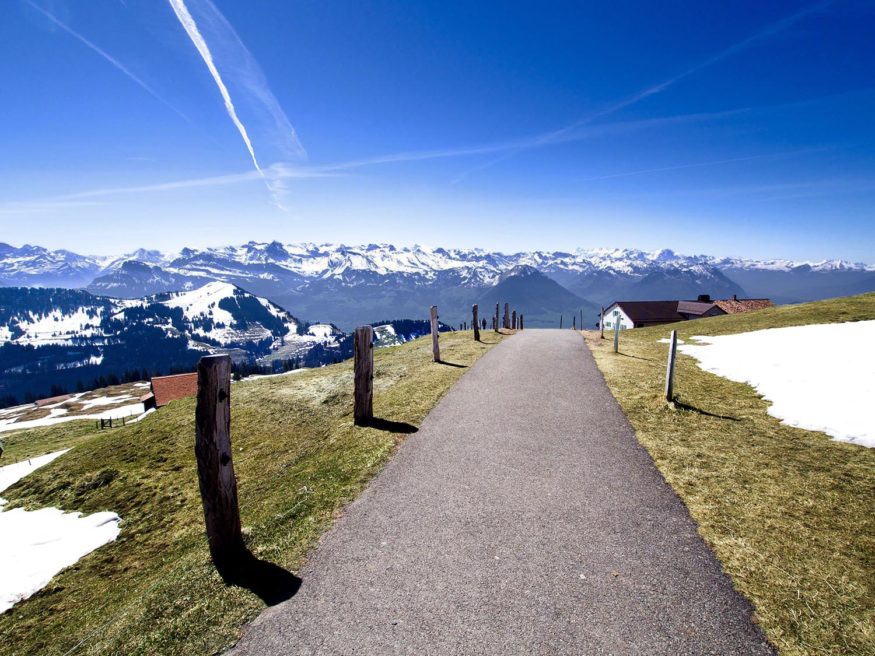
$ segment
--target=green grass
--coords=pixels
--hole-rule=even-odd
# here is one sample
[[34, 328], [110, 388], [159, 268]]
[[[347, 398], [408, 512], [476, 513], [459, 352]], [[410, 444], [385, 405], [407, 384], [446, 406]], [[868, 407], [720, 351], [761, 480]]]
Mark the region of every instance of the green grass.
[[770, 641], [784, 654], [875, 654], [875, 449], [830, 440], [825, 434], [788, 427], [767, 414], [768, 404], [749, 387], [702, 371], [691, 357], [678, 355], [675, 384], [679, 404], [670, 408], [662, 399], [668, 346], [656, 342], [677, 328], [679, 338], [687, 340], [693, 335], [722, 335], [783, 326], [875, 319], [875, 293], [859, 296], [621, 332], [620, 355], [612, 353], [612, 334], [586, 333], [586, 338], [608, 384], [660, 471], [687, 505], [704, 539], [711, 545], [737, 589], [754, 603], [758, 620]]
[[[242, 626], [264, 607], [259, 598], [243, 588], [225, 585], [211, 564], [205, 538], [194, 456], [194, 399], [174, 402], [140, 423], [101, 432], [87, 426], [69, 424], [7, 435], [8, 455], [18, 458], [75, 444], [73, 450], [19, 482], [3, 494], [12, 507], [36, 508], [48, 505], [89, 513], [110, 510], [123, 517], [121, 536], [58, 575], [45, 589], [0, 616], [0, 652], [7, 654], [62, 654], [79, 644], [76, 654], [216, 654], [238, 639]], [[294, 572], [300, 568], [309, 549], [347, 503], [355, 497], [392, 454], [404, 435], [352, 425], [352, 364], [348, 363], [278, 377], [235, 383], [232, 388], [232, 442], [244, 533], [254, 555]], [[375, 416], [416, 426], [466, 369], [432, 363], [429, 337], [375, 353]], [[484, 331], [485, 344], [474, 343], [470, 333], [441, 334], [442, 355], [446, 361], [469, 366], [502, 338]]]
[[4, 451], [0, 462], [0, 466], [6, 465], [64, 449], [70, 448], [94, 436], [96, 432], [95, 420], [83, 420], [50, 426], [0, 433], [0, 439], [4, 444]]

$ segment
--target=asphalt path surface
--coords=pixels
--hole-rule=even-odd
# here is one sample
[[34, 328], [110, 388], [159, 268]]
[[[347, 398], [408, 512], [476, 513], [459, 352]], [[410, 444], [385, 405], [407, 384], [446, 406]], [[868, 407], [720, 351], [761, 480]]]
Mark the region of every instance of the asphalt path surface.
[[752, 618], [752, 606], [736, 592], [700, 536], [686, 508], [664, 481], [607, 388], [580, 334], [569, 330], [526, 330], [497, 345], [470, 369], [399, 449], [398, 453], [323, 538], [300, 575], [303, 583], [294, 598], [266, 610], [249, 626], [232, 654], [551, 654], [773, 654]]

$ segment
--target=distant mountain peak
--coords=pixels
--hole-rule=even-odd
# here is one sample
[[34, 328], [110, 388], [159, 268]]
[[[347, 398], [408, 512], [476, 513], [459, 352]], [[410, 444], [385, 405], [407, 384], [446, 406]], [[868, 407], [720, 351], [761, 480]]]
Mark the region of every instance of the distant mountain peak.
[[519, 277], [521, 278], [537, 276], [545, 276], [539, 270], [532, 266], [527, 264], [521, 264], [516, 266], [515, 266], [501, 275], [498, 281], [503, 281], [513, 277]]

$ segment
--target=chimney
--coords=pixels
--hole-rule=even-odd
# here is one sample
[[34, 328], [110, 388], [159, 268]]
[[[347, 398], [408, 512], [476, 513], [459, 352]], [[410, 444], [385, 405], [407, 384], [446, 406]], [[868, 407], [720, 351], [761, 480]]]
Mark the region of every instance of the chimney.
[[697, 301], [703, 303], [709, 303], [711, 302], [711, 298], [709, 294], [702, 294], [698, 295]]

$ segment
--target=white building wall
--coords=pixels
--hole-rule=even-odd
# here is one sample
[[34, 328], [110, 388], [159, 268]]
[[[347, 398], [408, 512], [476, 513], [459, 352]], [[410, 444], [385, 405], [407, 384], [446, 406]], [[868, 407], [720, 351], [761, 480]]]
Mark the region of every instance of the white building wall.
[[604, 328], [607, 330], [613, 330], [618, 321], [622, 329], [629, 329], [634, 328], [634, 324], [630, 318], [616, 305], [613, 305], [605, 310], [604, 323]]

